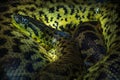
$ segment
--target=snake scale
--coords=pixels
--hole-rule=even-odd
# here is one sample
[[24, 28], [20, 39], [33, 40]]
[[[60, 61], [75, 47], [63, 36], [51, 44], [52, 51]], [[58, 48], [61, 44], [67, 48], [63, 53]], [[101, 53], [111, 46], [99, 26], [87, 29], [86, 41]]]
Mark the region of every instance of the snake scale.
[[45, 0], [47, 1], [39, 0], [26, 0], [24, 1], [13, 1], [6, 3], [0, 5], [0, 80], [120, 80], [120, 39], [119, 32], [120, 34], [119, 21], [120, 23], [119, 14], [119, 4], [113, 4], [110, 2], [105, 3], [93, 1], [72, 0], [66, 1], [68, 0]]

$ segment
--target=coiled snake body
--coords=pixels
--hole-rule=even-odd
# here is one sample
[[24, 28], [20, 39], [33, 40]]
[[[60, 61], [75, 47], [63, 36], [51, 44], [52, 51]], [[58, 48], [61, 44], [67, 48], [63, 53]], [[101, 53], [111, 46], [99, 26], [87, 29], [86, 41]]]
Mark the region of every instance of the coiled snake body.
[[[1, 11], [2, 11], [0, 19], [1, 20], [0, 24], [0, 31], [1, 29], [0, 36], [0, 68], [1, 68], [0, 72], [2, 75], [0, 79], [5, 80], [5, 79], [10, 80], [68, 80], [75, 80], [73, 79], [82, 80], [119, 80], [120, 78], [119, 73], [120, 75], [120, 57], [119, 59], [120, 53], [119, 46], [120, 42], [119, 31], [120, 31], [118, 23], [119, 23], [119, 15], [116, 11], [119, 7], [110, 3], [107, 5], [104, 3], [98, 3], [94, 4], [91, 2], [87, 2], [76, 0], [75, 2], [74, 0], [66, 1], [67, 0], [61, 1], [52, 0], [43, 2], [41, 1], [11, 2], [11, 4], [0, 7]], [[12, 14], [12, 18], [10, 17]]]

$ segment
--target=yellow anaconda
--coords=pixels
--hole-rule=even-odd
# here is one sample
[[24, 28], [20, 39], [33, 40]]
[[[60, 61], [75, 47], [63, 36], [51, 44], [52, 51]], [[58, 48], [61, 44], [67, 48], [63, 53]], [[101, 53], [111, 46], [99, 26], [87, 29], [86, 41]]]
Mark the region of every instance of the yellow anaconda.
[[[28, 0], [22, 1], [15, 1], [0, 3], [0, 79], [3, 80], [120, 80], [120, 51], [120, 34], [119, 21], [120, 23], [119, 14], [119, 3], [115, 4], [110, 1], [105, 3], [93, 1], [71, 0]], [[18, 14], [24, 17], [25, 16], [30, 18], [29, 22], [24, 25], [19, 24], [11, 15]], [[69, 39], [62, 35], [70, 35]], [[27, 22], [24, 18], [22, 22]], [[37, 24], [42, 25], [40, 28]]]

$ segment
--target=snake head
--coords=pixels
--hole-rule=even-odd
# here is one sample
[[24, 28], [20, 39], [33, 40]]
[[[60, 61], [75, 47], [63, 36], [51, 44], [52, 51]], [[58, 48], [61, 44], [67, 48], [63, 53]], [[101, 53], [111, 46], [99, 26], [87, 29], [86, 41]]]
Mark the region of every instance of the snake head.
[[27, 16], [25, 16], [17, 14], [13, 14], [13, 17], [16, 22], [16, 23], [21, 24], [28, 24], [29, 22], [29, 17]]

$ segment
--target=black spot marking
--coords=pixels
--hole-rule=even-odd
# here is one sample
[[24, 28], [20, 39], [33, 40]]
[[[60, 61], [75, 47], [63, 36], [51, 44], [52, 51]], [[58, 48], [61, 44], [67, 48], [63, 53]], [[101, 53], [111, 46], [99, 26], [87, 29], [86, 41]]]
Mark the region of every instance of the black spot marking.
[[112, 54], [112, 56], [111, 54], [107, 60], [110, 61], [118, 58], [120, 56], [117, 54]]
[[107, 18], [107, 15], [103, 17], [103, 19]]
[[8, 52], [8, 49], [4, 48], [0, 48], [0, 58], [4, 57]]
[[53, 17], [51, 17], [50, 21], [52, 22], [53, 21]]
[[55, 9], [54, 7], [50, 8], [49, 9], [49, 13], [54, 13]]
[[67, 18], [65, 18], [66, 23], [67, 22]]
[[93, 3], [89, 2], [88, 5], [91, 5]]
[[0, 21], [3, 21], [3, 18], [0, 17]]
[[87, 55], [88, 54], [82, 54], [81, 57], [82, 59], [86, 59]]
[[1, 8], [0, 6], [0, 12], [4, 12], [9, 10], [10, 9], [6, 6], [2, 6]]
[[74, 7], [76, 6], [72, 5], [69, 5], [69, 7], [71, 10], [70, 16], [71, 15], [75, 12]]
[[19, 45], [14, 45], [12, 46], [13, 52], [16, 52], [21, 53], [21, 51], [19, 47]]
[[25, 52], [24, 54], [24, 58], [27, 60], [31, 60], [31, 56], [35, 54], [35, 52], [33, 51], [28, 51], [30, 52]]
[[10, 25], [12, 23], [10, 22], [2, 22], [3, 25]]
[[51, 1], [49, 2], [54, 3], [54, 1], [52, 0], [45, 0], [47, 1]]
[[[27, 4], [32, 5], [34, 3], [32, 2], [27, 2]], [[35, 3], [35, 5], [36, 5], [36, 4]]]
[[80, 11], [82, 10], [82, 6], [79, 7]]
[[6, 30], [5, 29], [4, 34], [10, 36], [14, 36], [11, 32], [11, 30]]
[[0, 46], [4, 45], [7, 41], [5, 38], [1, 38], [0, 36]]
[[90, 19], [90, 15], [91, 17], [90, 13], [88, 13], [87, 18]]
[[111, 33], [110, 29], [109, 31], [108, 29], [107, 35], [110, 35]]
[[59, 26], [59, 28], [63, 31], [64, 31], [64, 27], [63, 26]]
[[63, 19], [62, 17], [61, 22]]
[[21, 59], [19, 58], [9, 58], [8, 63], [9, 63], [8, 67], [12, 67], [14, 70], [18, 68], [21, 62]]
[[106, 50], [105, 46], [99, 45], [97, 43], [96, 48], [97, 46], [97, 51], [98, 51], [102, 54], [106, 54]]
[[27, 71], [31, 73], [34, 72], [33, 65], [31, 63], [27, 63], [25, 68], [26, 68]]
[[56, 20], [54, 24], [52, 25], [57, 28], [55, 29], [58, 29], [58, 22]]
[[64, 12], [64, 14], [65, 16], [68, 12], [65, 6], [61, 5], [59, 5], [58, 7], [57, 5], [56, 11], [59, 11], [60, 8], [63, 8]]
[[43, 11], [39, 11], [39, 15], [41, 16], [45, 13]]
[[110, 47], [115, 44], [115, 45], [119, 44], [120, 40], [115, 40], [117, 41], [112, 42], [109, 47]]
[[79, 2], [75, 0], [73, 0], [73, 3], [78, 4], [79, 4]]
[[83, 14], [82, 17], [83, 18], [85, 18]]
[[57, 16], [57, 20], [58, 19], [61, 17], [59, 13]]
[[48, 24], [48, 19], [47, 15], [43, 15], [45, 16], [45, 20], [47, 21]]
[[29, 7], [25, 7], [26, 10], [30, 10], [30, 8]]
[[14, 13], [18, 13], [20, 11], [16, 9], [14, 12]]
[[88, 10], [93, 11], [94, 11], [94, 8], [92, 7]]
[[69, 31], [70, 28], [71, 30], [72, 24], [67, 24], [66, 27]]
[[29, 9], [31, 10], [29, 11], [33, 11], [37, 10], [33, 7]]
[[12, 13], [6, 13], [2, 16], [5, 16], [7, 18], [11, 18]]
[[119, 61], [116, 61], [109, 66], [109, 70], [113, 73], [117, 75], [119, 75], [120, 73], [119, 67], [120, 63]]
[[83, 8], [82, 12], [84, 13], [86, 9], [86, 8], [87, 7]]
[[75, 16], [76, 19], [81, 19], [79, 15], [77, 13]]
[[104, 72], [101, 72], [99, 76], [98, 76], [96, 80], [104, 80], [107, 76], [108, 75]]
[[34, 61], [38, 62], [41, 62], [43, 60], [40, 56], [39, 58]]
[[37, 50], [38, 50], [40, 49], [36, 46], [32, 46], [31, 48]]
[[120, 36], [120, 31], [115, 34], [118, 36]]
[[95, 26], [98, 25], [98, 21], [89, 21], [89, 23]]
[[22, 5], [18, 2], [10, 4], [14, 7], [17, 7], [18, 5]]
[[0, 29], [1, 31], [1, 27], [0, 25]]
[[19, 45], [24, 44], [19, 40], [21, 39], [14, 38], [13, 41], [15, 44]]

